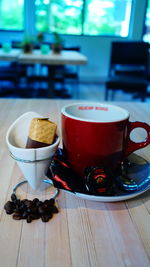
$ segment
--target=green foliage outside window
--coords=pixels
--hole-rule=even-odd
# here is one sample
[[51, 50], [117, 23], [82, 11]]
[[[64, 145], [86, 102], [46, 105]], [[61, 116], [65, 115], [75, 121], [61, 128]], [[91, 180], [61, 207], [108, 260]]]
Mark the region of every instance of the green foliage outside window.
[[[56, 31], [61, 34], [71, 34], [78, 35], [82, 34], [89, 35], [106, 35], [127, 36], [130, 21], [130, 17], [132, 0], [50, 0], [36, 0], [36, 29], [39, 31], [45, 31], [45, 29], [50, 32]], [[42, 19], [44, 15], [45, 20]]]
[[150, 43], [150, 0], [148, 0], [146, 14], [145, 22], [145, 26], [144, 31], [143, 40]]
[[[35, 18], [35, 30], [38, 32], [56, 32], [60, 34], [89, 35], [106, 35], [127, 36], [129, 27], [130, 20], [131, 6], [133, 0], [35, 0], [34, 4]], [[24, 30], [24, 3], [28, 3], [30, 13], [30, 0], [0, 0], [0, 29], [11, 30]], [[29, 18], [30, 21], [30, 14]]]
[[0, 0], [0, 29], [9, 30], [23, 30], [24, 19], [23, 18], [23, 7], [24, 1], [22, 0], [11, 0], [13, 1], [7, 0]]

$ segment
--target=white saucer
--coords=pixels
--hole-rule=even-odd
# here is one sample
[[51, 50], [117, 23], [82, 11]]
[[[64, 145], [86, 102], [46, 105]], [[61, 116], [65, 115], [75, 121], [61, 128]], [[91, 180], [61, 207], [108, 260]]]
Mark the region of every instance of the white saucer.
[[149, 188], [146, 189], [139, 192], [127, 194], [120, 196], [122, 195], [118, 196], [97, 196], [84, 194], [78, 193], [74, 193], [76, 194], [69, 192], [70, 193], [74, 195], [79, 198], [81, 198], [87, 200], [95, 201], [104, 202], [117, 202], [130, 199], [135, 197], [147, 191], [150, 187], [149, 185]]

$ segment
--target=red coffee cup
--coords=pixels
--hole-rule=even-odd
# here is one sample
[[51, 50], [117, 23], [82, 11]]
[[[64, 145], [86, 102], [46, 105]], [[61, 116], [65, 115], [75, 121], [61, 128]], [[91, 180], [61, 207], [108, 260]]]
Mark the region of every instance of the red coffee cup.
[[[63, 148], [71, 168], [75, 171], [77, 175], [84, 177], [84, 172], [87, 167], [96, 166], [102, 165], [110, 168], [113, 170], [118, 167], [118, 166], [123, 160], [126, 157], [134, 151], [144, 147], [150, 144], [150, 126], [143, 122], [129, 122], [129, 112], [122, 108], [114, 105], [95, 103], [75, 103], [63, 107], [61, 112], [62, 116], [62, 128]], [[137, 143], [133, 142], [130, 138], [130, 134], [132, 130], [139, 127], [144, 128], [147, 132], [147, 137], [145, 141]]]

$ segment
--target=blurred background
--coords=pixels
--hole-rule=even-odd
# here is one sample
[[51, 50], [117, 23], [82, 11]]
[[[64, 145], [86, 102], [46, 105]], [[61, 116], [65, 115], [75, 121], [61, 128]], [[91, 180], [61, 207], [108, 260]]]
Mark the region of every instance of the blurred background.
[[[0, 0], [0, 43], [1, 47], [9, 43], [13, 46], [13, 42], [17, 42], [21, 44], [27, 37], [31, 39], [34, 44], [38, 42], [53, 43], [54, 32], [62, 38], [64, 47], [78, 47], [81, 53], [87, 57], [87, 64], [78, 68], [76, 81], [68, 78], [62, 88], [62, 84], [56, 84], [56, 88], [65, 92], [56, 96], [62, 98], [72, 98], [98, 100], [106, 100], [106, 83], [109, 76], [113, 42], [144, 42], [149, 44], [150, 40], [150, 0], [34, 0]], [[11, 84], [3, 79], [4, 75], [7, 71], [6, 68], [10, 63], [0, 60], [1, 75], [0, 80], [0, 97], [46, 97], [46, 85], [32, 84], [30, 91], [28, 87], [23, 81], [19, 88], [22, 88], [22, 94], [18, 95], [15, 90], [11, 90]], [[146, 71], [146, 81], [147, 87], [144, 99], [134, 89], [134, 94], [121, 88], [117, 88], [115, 96], [111, 99], [128, 101], [132, 100], [139, 101], [149, 101], [149, 58], [147, 59], [148, 65]]]

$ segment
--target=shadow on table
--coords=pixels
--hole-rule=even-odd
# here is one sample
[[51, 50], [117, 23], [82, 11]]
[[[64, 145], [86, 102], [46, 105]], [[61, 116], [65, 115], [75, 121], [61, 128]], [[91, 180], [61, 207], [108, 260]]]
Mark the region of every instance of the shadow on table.
[[85, 208], [99, 210], [112, 210], [117, 211], [125, 210], [137, 207], [147, 202], [150, 194], [150, 190], [148, 190], [148, 191], [139, 196], [133, 198], [125, 201], [111, 202], [103, 202], [97, 201], [85, 200], [74, 195], [66, 192], [60, 192], [60, 194], [58, 197], [58, 201], [60, 208], [67, 209], [65, 208], [70, 209]]

